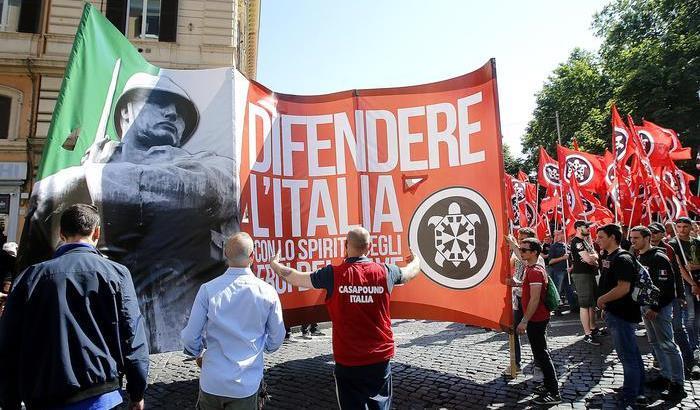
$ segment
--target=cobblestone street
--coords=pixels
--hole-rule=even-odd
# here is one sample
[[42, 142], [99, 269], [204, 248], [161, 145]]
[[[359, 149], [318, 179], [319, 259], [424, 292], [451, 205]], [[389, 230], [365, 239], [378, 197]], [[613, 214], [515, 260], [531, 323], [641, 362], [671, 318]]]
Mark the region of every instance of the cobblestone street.
[[[393, 362], [394, 408], [530, 408], [531, 391], [535, 386], [530, 351], [524, 336], [523, 358], [525, 375], [508, 382], [501, 374], [508, 363], [508, 335], [453, 323], [406, 320], [396, 320], [393, 324], [397, 349]], [[622, 385], [622, 368], [611, 348], [610, 337], [605, 337], [600, 348], [582, 342], [580, 326], [576, 314], [553, 319], [550, 332], [550, 346], [562, 389], [563, 403], [556, 408], [576, 408], [613, 409], [619, 407], [614, 389]], [[303, 340], [298, 332], [275, 353], [266, 357], [266, 379], [270, 396], [266, 409], [337, 408], [334, 387], [330, 329], [323, 328], [325, 335]], [[184, 356], [178, 353], [166, 353], [151, 356], [151, 384], [146, 396], [147, 408], [193, 408], [196, 400], [198, 370], [193, 362], [183, 362]], [[700, 382], [686, 382], [686, 391], [690, 394], [683, 402], [674, 404], [679, 408], [700, 408]], [[652, 361], [645, 337], [637, 337], [649, 369]], [[650, 408], [663, 409], [675, 407], [663, 402], [649, 391], [652, 401]]]

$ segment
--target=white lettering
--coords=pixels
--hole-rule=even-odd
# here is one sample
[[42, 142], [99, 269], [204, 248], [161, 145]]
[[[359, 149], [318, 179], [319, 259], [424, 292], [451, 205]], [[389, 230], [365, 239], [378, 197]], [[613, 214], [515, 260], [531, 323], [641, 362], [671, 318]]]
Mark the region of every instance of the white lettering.
[[484, 151], [470, 152], [470, 142], [471, 134], [481, 131], [480, 121], [469, 123], [468, 107], [482, 101], [482, 93], [479, 92], [458, 100], [459, 137], [460, 145], [460, 159], [462, 165], [467, 165], [473, 163], [482, 162], [486, 159]]
[[416, 107], [404, 108], [398, 110], [398, 140], [400, 151], [400, 165], [401, 171], [409, 171], [424, 170], [428, 168], [428, 164], [426, 160], [411, 160], [411, 145], [423, 141], [423, 133], [410, 133], [410, 117], [425, 116], [425, 106]]

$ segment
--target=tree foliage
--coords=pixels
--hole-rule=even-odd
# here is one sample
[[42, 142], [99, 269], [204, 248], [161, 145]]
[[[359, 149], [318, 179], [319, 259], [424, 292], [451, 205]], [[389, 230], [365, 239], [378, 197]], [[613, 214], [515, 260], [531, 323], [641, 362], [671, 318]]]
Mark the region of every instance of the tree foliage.
[[511, 175], [516, 175], [521, 168], [522, 170], [524, 165], [522, 159], [516, 157], [511, 153], [510, 148], [507, 144], [503, 144], [503, 155], [505, 172]]
[[610, 87], [607, 78], [603, 75], [601, 66], [595, 54], [576, 48], [566, 62], [559, 65], [548, 79], [543, 88], [536, 96], [536, 107], [532, 119], [528, 125], [522, 143], [527, 158], [526, 163], [529, 170], [536, 166], [539, 147], [543, 146], [550, 153], [554, 154], [557, 141], [556, 112], [559, 116], [562, 145], [570, 145], [575, 137], [580, 148], [590, 152], [600, 153], [605, 149], [606, 137], [610, 132], [610, 126], [606, 120], [606, 105], [610, 99]]
[[594, 16], [592, 27], [603, 40], [600, 50], [596, 53], [575, 49], [566, 61], [556, 68], [536, 97], [536, 107], [523, 139], [526, 169], [532, 169], [537, 163], [538, 146], [544, 146], [552, 155], [557, 141], [555, 111], [560, 112], [562, 144], [570, 146], [574, 136], [582, 150], [600, 154], [610, 146], [610, 107], [614, 102], [622, 113], [630, 113], [637, 122], [644, 118], [679, 132], [684, 145], [695, 147], [700, 141], [700, 104], [697, 93], [700, 88], [700, 0], [615, 0]]

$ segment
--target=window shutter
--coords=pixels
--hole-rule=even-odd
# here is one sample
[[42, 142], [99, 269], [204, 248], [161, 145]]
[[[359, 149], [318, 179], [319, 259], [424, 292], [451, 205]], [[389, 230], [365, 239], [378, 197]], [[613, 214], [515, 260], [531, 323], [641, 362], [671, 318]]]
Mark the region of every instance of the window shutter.
[[109, 21], [121, 32], [125, 34], [126, 21], [127, 11], [127, 0], [108, 0], [106, 10], [106, 16]]
[[159, 36], [159, 41], [164, 42], [176, 42], [178, 9], [178, 0], [161, 0]]
[[18, 32], [31, 33], [38, 33], [42, 4], [42, 0], [22, 0], [21, 5], [18, 26]]

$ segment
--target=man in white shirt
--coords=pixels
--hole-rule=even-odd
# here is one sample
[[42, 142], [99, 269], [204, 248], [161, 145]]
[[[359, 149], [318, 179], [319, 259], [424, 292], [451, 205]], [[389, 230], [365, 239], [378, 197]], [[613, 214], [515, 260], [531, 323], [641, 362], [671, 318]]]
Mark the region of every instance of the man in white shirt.
[[263, 352], [274, 352], [281, 346], [285, 335], [281, 304], [276, 291], [268, 284], [255, 276], [250, 269], [253, 258], [253, 242], [249, 234], [240, 232], [232, 235], [226, 243], [225, 252], [229, 267], [222, 275], [202, 285], [197, 293], [187, 326], [181, 332], [184, 353], [192, 357], [203, 357], [197, 409], [258, 409], [258, 394], [262, 380], [264, 367]]

